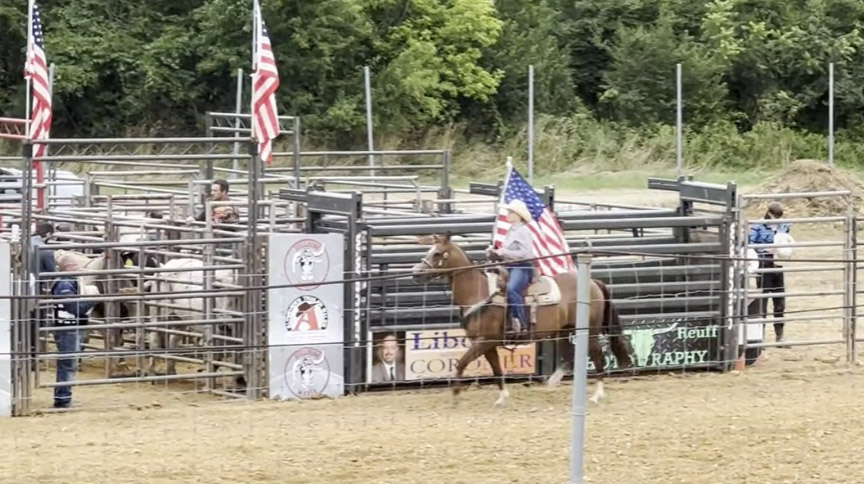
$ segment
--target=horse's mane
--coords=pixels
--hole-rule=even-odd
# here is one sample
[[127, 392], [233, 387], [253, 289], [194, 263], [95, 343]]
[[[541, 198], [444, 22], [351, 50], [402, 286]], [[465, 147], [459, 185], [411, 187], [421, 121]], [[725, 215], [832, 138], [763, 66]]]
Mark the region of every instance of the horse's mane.
[[461, 256], [467, 262], [466, 267], [468, 266], [475, 265], [471, 259], [465, 251], [457, 244], [451, 240], [447, 243], [455, 248], [457, 253], [461, 255]]

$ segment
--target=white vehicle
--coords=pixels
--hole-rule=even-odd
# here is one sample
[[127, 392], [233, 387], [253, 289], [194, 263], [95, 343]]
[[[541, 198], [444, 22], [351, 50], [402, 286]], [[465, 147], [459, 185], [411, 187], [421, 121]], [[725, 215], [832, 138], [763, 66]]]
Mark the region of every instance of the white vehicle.
[[[46, 203], [51, 203], [52, 206], [71, 206], [75, 204], [76, 197], [84, 196], [85, 190], [85, 180], [70, 171], [62, 170], [55, 170], [55, 179], [47, 186]], [[21, 202], [21, 192], [23, 184], [22, 170], [16, 168], [2, 167], [0, 171], [0, 204], [16, 204]], [[37, 182], [34, 175], [33, 183]]]

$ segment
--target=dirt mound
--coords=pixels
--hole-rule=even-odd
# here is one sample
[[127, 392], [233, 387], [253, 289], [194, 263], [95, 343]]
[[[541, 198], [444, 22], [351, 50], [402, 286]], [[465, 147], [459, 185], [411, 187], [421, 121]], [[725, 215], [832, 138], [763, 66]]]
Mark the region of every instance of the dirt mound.
[[[856, 211], [860, 211], [864, 206], [864, 185], [855, 174], [817, 160], [796, 160], [779, 174], [756, 187], [752, 192], [765, 194], [770, 193], [819, 192], [844, 190], [850, 192]], [[788, 217], [841, 215], [845, 213], [846, 203], [841, 197], [830, 198], [800, 198], [781, 200]], [[749, 203], [746, 209], [751, 216], [762, 216], [771, 200], [754, 200]]]

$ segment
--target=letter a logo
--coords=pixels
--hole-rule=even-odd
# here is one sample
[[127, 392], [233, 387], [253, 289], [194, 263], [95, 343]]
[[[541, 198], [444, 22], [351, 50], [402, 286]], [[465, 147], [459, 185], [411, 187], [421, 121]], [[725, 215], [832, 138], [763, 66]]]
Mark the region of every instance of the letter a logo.
[[297, 299], [286, 309], [285, 318], [285, 327], [290, 332], [317, 331], [326, 329], [328, 325], [328, 313], [322, 301], [313, 296], [302, 296]]
[[315, 306], [307, 305], [306, 309], [302, 309], [298, 316], [297, 321], [293, 330], [317, 330], [319, 329], [315, 312]]

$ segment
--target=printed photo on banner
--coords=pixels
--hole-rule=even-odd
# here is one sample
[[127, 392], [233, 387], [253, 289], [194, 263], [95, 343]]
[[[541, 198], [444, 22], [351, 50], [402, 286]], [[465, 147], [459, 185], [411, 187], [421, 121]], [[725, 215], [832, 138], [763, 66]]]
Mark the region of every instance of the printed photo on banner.
[[378, 383], [405, 380], [405, 370], [404, 337], [404, 333], [400, 332], [385, 332], [373, 334], [373, 359], [371, 373], [369, 379], [371, 383]]
[[[451, 329], [449, 330], [423, 331], [407, 331], [405, 343], [405, 380], [444, 379], [455, 376], [457, 360], [471, 347], [463, 329]], [[505, 375], [530, 375], [536, 372], [536, 344], [530, 344], [498, 348], [498, 355]], [[492, 370], [486, 358], [477, 358], [466, 369], [463, 376], [472, 377], [492, 376]]]

